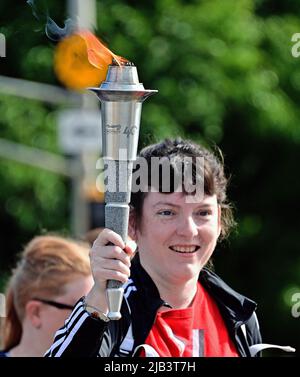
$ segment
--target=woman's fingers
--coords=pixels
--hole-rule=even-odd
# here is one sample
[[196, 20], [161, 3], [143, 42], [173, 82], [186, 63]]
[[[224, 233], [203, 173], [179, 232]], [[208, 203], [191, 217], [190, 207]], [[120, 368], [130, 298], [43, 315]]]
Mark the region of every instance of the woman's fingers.
[[100, 257], [99, 256], [94, 259], [94, 266], [93, 273], [95, 278], [99, 281], [106, 281], [111, 279], [115, 280], [119, 280], [125, 283], [130, 275], [130, 270], [129, 266], [124, 263], [120, 260]]
[[134, 241], [130, 240], [126, 245], [118, 234], [108, 229], [104, 229], [95, 241], [90, 252], [90, 257], [93, 274], [95, 280], [102, 285], [108, 280], [118, 280], [125, 283], [130, 275], [130, 267], [131, 263], [130, 260], [136, 249], [136, 245]]
[[93, 247], [96, 246], [96, 247], [105, 246], [110, 243], [114, 244], [114, 245], [118, 246], [122, 249], [124, 249], [125, 245], [120, 235], [119, 235], [115, 232], [109, 229], [105, 228], [99, 235], [95, 241], [94, 242]]
[[[119, 260], [128, 266], [130, 266], [131, 262], [130, 261], [130, 255], [129, 255], [123, 250], [119, 247], [114, 245], [108, 245], [106, 246], [99, 247], [93, 246], [93, 247], [90, 252], [91, 263], [92, 262], [99, 257], [99, 258], [108, 259], [114, 259]], [[101, 263], [101, 260], [98, 262]]]
[[130, 239], [126, 244], [126, 245], [124, 249], [127, 254], [131, 257], [133, 256], [137, 248], [137, 245], [135, 241]]

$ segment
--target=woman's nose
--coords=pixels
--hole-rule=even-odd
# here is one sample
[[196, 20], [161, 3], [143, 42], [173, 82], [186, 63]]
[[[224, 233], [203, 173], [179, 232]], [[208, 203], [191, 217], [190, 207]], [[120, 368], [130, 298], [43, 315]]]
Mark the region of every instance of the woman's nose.
[[191, 238], [197, 236], [198, 232], [198, 227], [193, 218], [194, 217], [188, 216], [190, 217], [183, 217], [179, 223], [178, 226], [177, 231], [178, 235], [179, 235]]

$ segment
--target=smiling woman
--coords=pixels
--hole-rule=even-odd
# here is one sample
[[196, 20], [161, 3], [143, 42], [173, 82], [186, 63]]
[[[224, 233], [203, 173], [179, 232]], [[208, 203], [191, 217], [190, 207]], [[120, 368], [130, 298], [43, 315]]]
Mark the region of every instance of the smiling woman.
[[88, 256], [89, 249], [87, 245], [78, 243], [73, 240], [55, 236], [36, 236], [25, 248], [8, 284], [6, 298], [6, 316], [4, 326], [4, 346], [5, 350], [1, 355], [12, 356], [42, 356], [50, 345], [56, 329], [62, 325], [72, 310], [77, 300], [89, 291], [93, 283]]
[[[165, 141], [145, 148], [139, 153], [147, 165], [147, 173], [139, 191], [132, 191], [129, 235], [138, 244], [135, 256], [132, 243], [125, 244], [119, 235], [108, 229], [104, 229], [93, 244], [90, 257], [95, 284], [87, 296], [79, 301], [64, 328], [59, 331], [46, 356], [150, 356], [173, 357], [206, 356], [252, 356], [259, 350], [259, 346], [252, 352], [252, 346], [262, 342], [255, 313], [256, 303], [231, 289], [215, 274], [206, 267], [220, 237], [225, 237], [234, 223], [231, 208], [226, 195], [227, 181], [221, 161], [203, 146], [185, 140], [178, 139]], [[121, 307], [122, 318], [117, 321], [107, 319], [106, 284], [109, 279], [121, 281], [124, 285], [124, 296], [127, 305]], [[153, 158], [170, 161], [171, 174], [166, 176], [161, 168], [153, 188], [151, 177], [158, 172], [152, 169]], [[194, 191], [186, 190], [183, 182], [187, 182], [190, 189], [196, 183], [204, 183], [202, 192], [194, 186]], [[174, 175], [181, 172], [183, 181], [178, 186], [165, 184], [175, 182]], [[203, 159], [203, 166], [197, 170], [196, 158]], [[185, 163], [191, 164], [192, 169], [184, 169]]]
[[[136, 243], [135, 248], [131, 240], [126, 245], [117, 233], [109, 229], [102, 230], [93, 244], [90, 254], [91, 266], [95, 283], [88, 295], [78, 301], [67, 323], [56, 334], [53, 344], [45, 355], [49, 357], [87, 356], [92, 357], [122, 356], [199, 357], [248, 357], [258, 355], [259, 351], [270, 346], [261, 342], [261, 336], [255, 311], [257, 306], [255, 302], [233, 290], [218, 276], [206, 267], [219, 239], [226, 236], [234, 223], [230, 206], [226, 195], [227, 183], [222, 162], [204, 147], [186, 140], [177, 139], [164, 141], [147, 147], [140, 152], [140, 157], [147, 161], [147, 174], [151, 174], [140, 184], [141, 190], [132, 192], [129, 225], [129, 235]], [[189, 187], [196, 182], [204, 183], [201, 196], [197, 190], [186, 192], [183, 185], [172, 186], [164, 185], [164, 180], [169, 179], [175, 171], [167, 178], [161, 170], [155, 188], [151, 186], [153, 171], [151, 167], [152, 158], [167, 159], [172, 167], [172, 161], [185, 163], [187, 157], [192, 158], [192, 169], [183, 170], [182, 178], [190, 182]], [[107, 316], [108, 308], [106, 289], [109, 279], [118, 280], [124, 283], [124, 302], [121, 309], [122, 319], [112, 320]], [[198, 171], [195, 161], [199, 156], [205, 164]], [[291, 347], [282, 349], [292, 351]]]
[[[179, 192], [167, 194], [161, 193], [149, 193], [144, 200], [142, 217], [141, 221], [134, 231], [134, 236], [138, 244], [141, 263], [147, 272], [159, 287], [161, 294], [172, 307], [183, 308], [190, 304], [191, 298], [196, 294], [198, 276], [203, 267], [207, 264], [214, 250], [221, 231], [221, 214], [216, 195], [205, 195], [204, 199], [196, 203], [186, 203], [186, 194]], [[180, 294], [172, 288], [180, 285]]]

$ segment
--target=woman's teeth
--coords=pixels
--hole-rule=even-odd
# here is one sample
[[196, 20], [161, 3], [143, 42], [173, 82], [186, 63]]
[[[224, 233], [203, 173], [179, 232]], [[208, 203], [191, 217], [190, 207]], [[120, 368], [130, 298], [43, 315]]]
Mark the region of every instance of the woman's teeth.
[[199, 246], [171, 246], [170, 249], [176, 252], [181, 253], [192, 253], [196, 252], [199, 248]]

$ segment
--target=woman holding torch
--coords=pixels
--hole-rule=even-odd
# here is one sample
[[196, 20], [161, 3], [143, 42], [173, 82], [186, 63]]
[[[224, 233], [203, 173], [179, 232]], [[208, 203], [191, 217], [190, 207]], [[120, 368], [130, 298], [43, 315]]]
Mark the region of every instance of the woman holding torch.
[[[148, 169], [144, 185], [132, 191], [129, 236], [136, 241], [137, 251], [133, 259], [134, 247], [132, 242], [125, 244], [118, 234], [108, 229], [103, 230], [94, 243], [90, 255], [91, 264], [95, 284], [89, 294], [79, 300], [64, 327], [57, 332], [54, 343], [45, 356], [162, 356], [180, 357], [197, 356], [241, 357], [254, 356], [260, 349], [261, 337], [255, 312], [256, 303], [232, 289], [208, 267], [218, 241], [227, 236], [234, 223], [231, 208], [226, 196], [227, 182], [222, 163], [209, 151], [200, 145], [180, 140], [168, 140], [144, 148], [140, 154]], [[106, 285], [108, 280], [117, 280], [123, 283], [124, 295], [121, 311], [122, 318], [114, 322], [107, 317]], [[183, 173], [176, 185], [170, 184], [167, 192], [163, 189], [165, 177], [161, 170], [158, 181], [151, 183], [151, 165], [158, 161], [168, 161], [171, 171], [171, 178], [178, 178], [178, 172]], [[198, 157], [203, 163], [200, 169], [195, 165]], [[203, 185], [203, 192], [197, 190], [197, 185]], [[188, 160], [191, 170], [185, 169]]]

